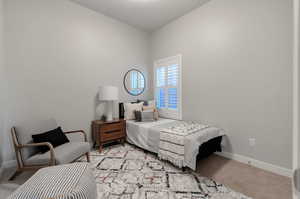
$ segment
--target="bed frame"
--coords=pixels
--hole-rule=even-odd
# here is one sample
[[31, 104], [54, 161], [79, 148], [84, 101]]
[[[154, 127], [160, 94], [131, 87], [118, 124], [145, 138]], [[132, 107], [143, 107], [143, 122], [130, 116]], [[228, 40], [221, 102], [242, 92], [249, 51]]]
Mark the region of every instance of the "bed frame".
[[[206, 158], [212, 154], [216, 152], [222, 152], [221, 141], [222, 143], [222, 136], [209, 140], [209, 141], [204, 143], [200, 146], [199, 147], [199, 152], [197, 156], [197, 159], [202, 159]], [[125, 113], [124, 109], [124, 105], [123, 103], [119, 103], [119, 118], [124, 118], [124, 113]], [[131, 102], [134, 103], [138, 103], [142, 101], [138, 100], [137, 102]]]

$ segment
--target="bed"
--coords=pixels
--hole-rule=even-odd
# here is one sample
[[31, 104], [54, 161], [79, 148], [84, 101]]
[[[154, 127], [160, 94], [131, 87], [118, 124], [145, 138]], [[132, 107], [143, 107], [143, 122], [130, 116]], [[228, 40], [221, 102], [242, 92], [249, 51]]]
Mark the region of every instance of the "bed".
[[[209, 126], [200, 131], [202, 132], [189, 135], [185, 137], [184, 143], [184, 163], [183, 167], [187, 167], [193, 170], [196, 170], [196, 163], [198, 158], [204, 158], [210, 155], [215, 152], [221, 152], [222, 148], [221, 147], [222, 138], [225, 134], [223, 129], [218, 128]], [[159, 120], [152, 122], [137, 122], [133, 120], [126, 120], [127, 140], [128, 142], [150, 152], [157, 154], [161, 151], [160, 138], [163, 130], [175, 125], [180, 121], [169, 119], [159, 118]], [[120, 111], [120, 117], [124, 116], [123, 115], [122, 111]], [[122, 105], [120, 105], [120, 110], [122, 110]]]

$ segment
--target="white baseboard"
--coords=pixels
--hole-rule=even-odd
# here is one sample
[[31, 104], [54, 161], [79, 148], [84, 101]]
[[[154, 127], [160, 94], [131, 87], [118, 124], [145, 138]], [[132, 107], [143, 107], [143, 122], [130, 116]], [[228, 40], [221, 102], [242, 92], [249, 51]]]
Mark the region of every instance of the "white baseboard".
[[216, 154], [226, 158], [230, 159], [246, 164], [262, 169], [273, 173], [291, 178], [292, 178], [293, 174], [293, 173], [292, 169], [289, 169], [281, 167], [268, 163], [254, 159], [244, 156], [227, 152], [218, 152]]

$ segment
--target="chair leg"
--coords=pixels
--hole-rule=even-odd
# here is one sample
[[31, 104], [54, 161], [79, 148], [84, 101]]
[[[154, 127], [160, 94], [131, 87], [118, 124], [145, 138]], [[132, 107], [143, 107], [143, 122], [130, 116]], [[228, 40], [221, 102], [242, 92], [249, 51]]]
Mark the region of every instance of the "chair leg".
[[90, 157], [89, 153], [90, 152], [86, 153], [87, 162], [90, 162]]
[[22, 171], [18, 169], [14, 172], [14, 173], [9, 179], [9, 181], [11, 181], [15, 179]]

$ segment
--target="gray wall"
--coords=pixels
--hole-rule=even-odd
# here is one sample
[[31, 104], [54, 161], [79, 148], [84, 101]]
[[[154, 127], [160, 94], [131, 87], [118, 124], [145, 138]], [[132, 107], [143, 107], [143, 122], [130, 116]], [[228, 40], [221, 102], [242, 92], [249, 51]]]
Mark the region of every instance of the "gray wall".
[[[174, 55], [179, 53], [183, 55], [183, 118], [189, 120], [197, 120], [224, 128], [228, 135], [229, 142], [226, 147], [226, 151], [246, 156], [276, 165], [291, 169], [292, 165], [292, 25], [292, 0], [213, 0], [155, 32], [152, 36], [152, 54], [153, 60]], [[256, 148], [249, 147], [249, 138], [256, 138]]]
[[[212, 0], [208, 3], [150, 35], [134, 28], [65, 0], [5, 0], [5, 20], [6, 68], [0, 63], [0, 81], [1, 95], [0, 132], [1, 151], [7, 161], [14, 157], [8, 128], [22, 121], [53, 117], [67, 130], [81, 128], [90, 133], [90, 123], [96, 116], [95, 110], [97, 105], [96, 98], [98, 85], [115, 85], [120, 87], [120, 100], [134, 100], [122, 90], [122, 76], [130, 68], [137, 66], [152, 79], [152, 64], [148, 56], [152, 54], [153, 60], [181, 53], [183, 57], [183, 113], [184, 119], [198, 120], [225, 128], [228, 134], [229, 141], [226, 151], [243, 155], [291, 169], [292, 163], [292, 0]], [[248, 142], [248, 138], [256, 138], [256, 148], [250, 148]], [[152, 98], [152, 92], [148, 92], [141, 98]], [[1, 43], [1, 19], [0, 22], [0, 56], [2, 56]], [[9, 84], [5, 88], [4, 76]], [[147, 91], [152, 91], [152, 81], [150, 87]], [[0, 5], [0, 19], [2, 14]]]
[[[4, 111], [5, 106], [4, 101], [5, 92], [4, 69], [4, 55], [3, 32], [3, 0], [0, 0], [0, 94], [0, 118], [0, 146], [4, 145], [3, 144], [3, 125], [4, 117], [5, 109]], [[0, 167], [1, 169], [2, 161], [2, 156], [3, 151], [1, 149], [0, 152]], [[0, 175], [1, 177], [1, 173], [0, 171]]]
[[[112, 85], [120, 87], [120, 100], [132, 100], [137, 99], [126, 94], [123, 88], [123, 76], [127, 70], [134, 67], [141, 69], [148, 77], [149, 51], [149, 35], [146, 33], [66, 0], [5, 0], [5, 31], [7, 67], [6, 74], [9, 84], [9, 103], [5, 104], [8, 109], [8, 119], [5, 123], [4, 143], [1, 147], [5, 154], [4, 159], [9, 160], [14, 157], [9, 134], [10, 127], [23, 121], [54, 117], [65, 130], [76, 129], [83, 129], [90, 133], [90, 123], [96, 117], [95, 110], [97, 103], [96, 97], [99, 85]], [[148, 92], [139, 98], [148, 98]]]
[[298, 165], [294, 165], [298, 168], [300, 168], [300, 100], [299, 102], [300, 98], [300, 2], [299, 0], [295, 0], [295, 6], [297, 3], [298, 7], [298, 10], [297, 15], [294, 16], [299, 18], [297, 20], [298, 25], [297, 29], [295, 32], [297, 31], [298, 33], [297, 35], [298, 39], [298, 43], [294, 45], [298, 45], [295, 47], [298, 47], [297, 51], [298, 53], [298, 57], [294, 57], [298, 60], [295, 61], [298, 63], [298, 140], [297, 140], [298, 142], [296, 146], [298, 152], [294, 151], [298, 157]]

